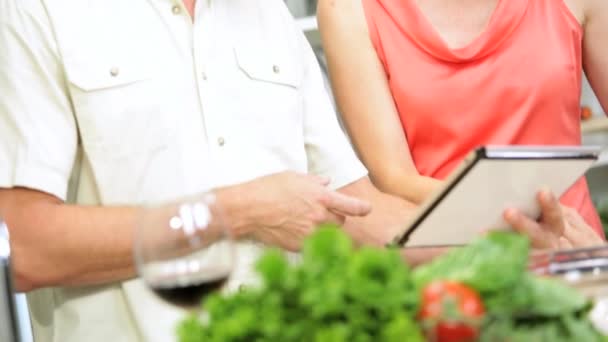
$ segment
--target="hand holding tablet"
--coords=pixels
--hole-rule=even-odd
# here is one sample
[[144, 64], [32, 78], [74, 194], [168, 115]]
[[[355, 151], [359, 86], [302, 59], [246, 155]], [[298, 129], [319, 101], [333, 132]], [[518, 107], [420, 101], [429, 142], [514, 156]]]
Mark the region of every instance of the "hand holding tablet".
[[486, 230], [507, 229], [508, 225], [503, 218], [503, 213], [506, 208], [515, 208], [530, 217], [538, 217], [541, 211], [536, 196], [540, 189], [550, 189], [559, 197], [574, 184], [597, 159], [600, 151], [600, 147], [511, 146], [509, 147], [486, 147], [480, 148], [470, 154], [459, 168], [447, 180], [442, 189], [424, 203], [407, 228], [394, 241], [397, 245], [409, 247], [440, 246], [449, 246], [466, 244]]

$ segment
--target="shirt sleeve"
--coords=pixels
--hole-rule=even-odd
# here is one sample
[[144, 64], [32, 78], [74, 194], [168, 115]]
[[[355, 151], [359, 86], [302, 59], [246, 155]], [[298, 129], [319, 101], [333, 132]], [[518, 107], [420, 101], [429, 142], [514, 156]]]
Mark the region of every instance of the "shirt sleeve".
[[0, 188], [25, 187], [49, 193], [61, 199], [65, 200], [69, 180], [77, 149], [77, 130], [67, 91], [66, 83], [51, 25], [46, 12], [40, 1], [6, 0], [0, 2]]
[[309, 172], [327, 177], [331, 180], [330, 187], [334, 189], [340, 188], [366, 176], [368, 172], [356, 155], [344, 132], [340, 126], [328, 93], [325, 87], [320, 67], [313, 51], [302, 32], [298, 32], [300, 41], [301, 50], [304, 57], [305, 68], [304, 79], [302, 85], [302, 93], [304, 105], [304, 131], [305, 147], [307, 155]]

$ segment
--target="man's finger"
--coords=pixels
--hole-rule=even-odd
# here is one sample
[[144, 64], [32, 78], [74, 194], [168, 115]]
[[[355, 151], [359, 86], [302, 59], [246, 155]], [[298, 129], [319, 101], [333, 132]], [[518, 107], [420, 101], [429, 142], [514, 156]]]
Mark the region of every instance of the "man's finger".
[[564, 229], [563, 217], [560, 204], [556, 197], [550, 191], [544, 190], [538, 193], [537, 198], [539, 202], [541, 208], [542, 214], [542, 221], [553, 230], [561, 230], [557, 232], [562, 234]]
[[329, 210], [335, 213], [340, 214], [346, 216], [364, 216], [368, 214], [371, 210], [371, 205], [369, 202], [362, 200], [333, 191], [328, 191], [326, 196], [322, 200], [322, 204]]
[[326, 219], [324, 223], [333, 223], [339, 226], [343, 225], [345, 221], [345, 216], [335, 213], [329, 210], [328, 210], [326, 214]]
[[332, 180], [328, 177], [317, 175], [309, 175], [310, 178], [317, 183], [323, 186], [328, 186]]

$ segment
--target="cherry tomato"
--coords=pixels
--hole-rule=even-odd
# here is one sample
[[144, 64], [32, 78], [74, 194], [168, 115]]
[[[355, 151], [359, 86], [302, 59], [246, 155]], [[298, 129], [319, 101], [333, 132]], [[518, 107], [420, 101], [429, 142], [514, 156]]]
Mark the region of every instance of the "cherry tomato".
[[422, 295], [422, 304], [419, 316], [430, 340], [440, 342], [454, 342], [473, 341], [478, 337], [479, 327], [482, 321], [485, 311], [483, 303], [479, 295], [476, 291], [465, 285], [457, 282], [449, 281], [435, 281], [426, 286], [423, 290]]

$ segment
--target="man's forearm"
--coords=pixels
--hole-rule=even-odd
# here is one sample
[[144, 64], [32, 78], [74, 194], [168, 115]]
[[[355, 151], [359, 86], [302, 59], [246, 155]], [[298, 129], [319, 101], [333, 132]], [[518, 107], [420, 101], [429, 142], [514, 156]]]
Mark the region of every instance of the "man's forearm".
[[136, 208], [108, 208], [65, 205], [50, 195], [27, 189], [0, 190], [0, 214], [5, 218], [11, 234], [12, 261], [14, 267], [17, 289], [23, 291], [50, 286], [71, 286], [103, 283], [130, 278], [134, 273], [132, 249]]
[[248, 189], [247, 187], [254, 182], [250, 182], [237, 185], [227, 186], [213, 190], [216, 205], [211, 208], [213, 215], [219, 215], [224, 226], [229, 230], [231, 237], [237, 239], [249, 237], [254, 228], [253, 226], [255, 221], [256, 211], [261, 204], [255, 205], [253, 196], [257, 193], [256, 189]]
[[[79, 286], [100, 284], [124, 280], [135, 276], [133, 261], [133, 240], [137, 214], [137, 207], [89, 207], [64, 204], [53, 196], [33, 190], [23, 189], [0, 189], [0, 216], [4, 217], [9, 225], [14, 264], [18, 289], [22, 291], [51, 286]], [[276, 226], [263, 241], [293, 249], [299, 245], [299, 241], [282, 241], [283, 238], [298, 239], [316, 224], [308, 218], [312, 212], [300, 208], [309, 209], [312, 198], [316, 198], [323, 192], [307, 194], [311, 199], [303, 201], [302, 196], [314, 186], [324, 188], [304, 176], [284, 174], [259, 180], [214, 190], [218, 204], [211, 207], [214, 216], [220, 214], [223, 220], [218, 223], [229, 229], [235, 238], [261, 237], [254, 234], [264, 226]], [[415, 207], [400, 199], [380, 192], [365, 178], [343, 188], [340, 192], [370, 201], [374, 205], [371, 214], [364, 216], [351, 215], [346, 219], [345, 228], [359, 243], [383, 245], [390, 240], [404, 227]]]
[[[0, 189], [0, 216], [7, 222], [11, 236], [12, 259], [17, 289], [23, 291], [52, 286], [81, 286], [101, 284], [129, 279], [136, 275], [133, 259], [133, 248], [138, 207], [110, 207], [67, 205], [55, 197], [38, 191], [20, 188], [22, 189]], [[248, 193], [237, 185], [216, 190], [217, 204], [210, 207], [214, 215], [222, 215], [223, 220], [211, 222], [231, 229], [232, 236], [238, 238], [246, 236], [252, 228], [252, 215], [251, 200]], [[167, 241], [162, 236], [158, 243], [167, 245]], [[168, 242], [179, 247], [179, 241]], [[164, 209], [171, 210], [170, 205]]]

